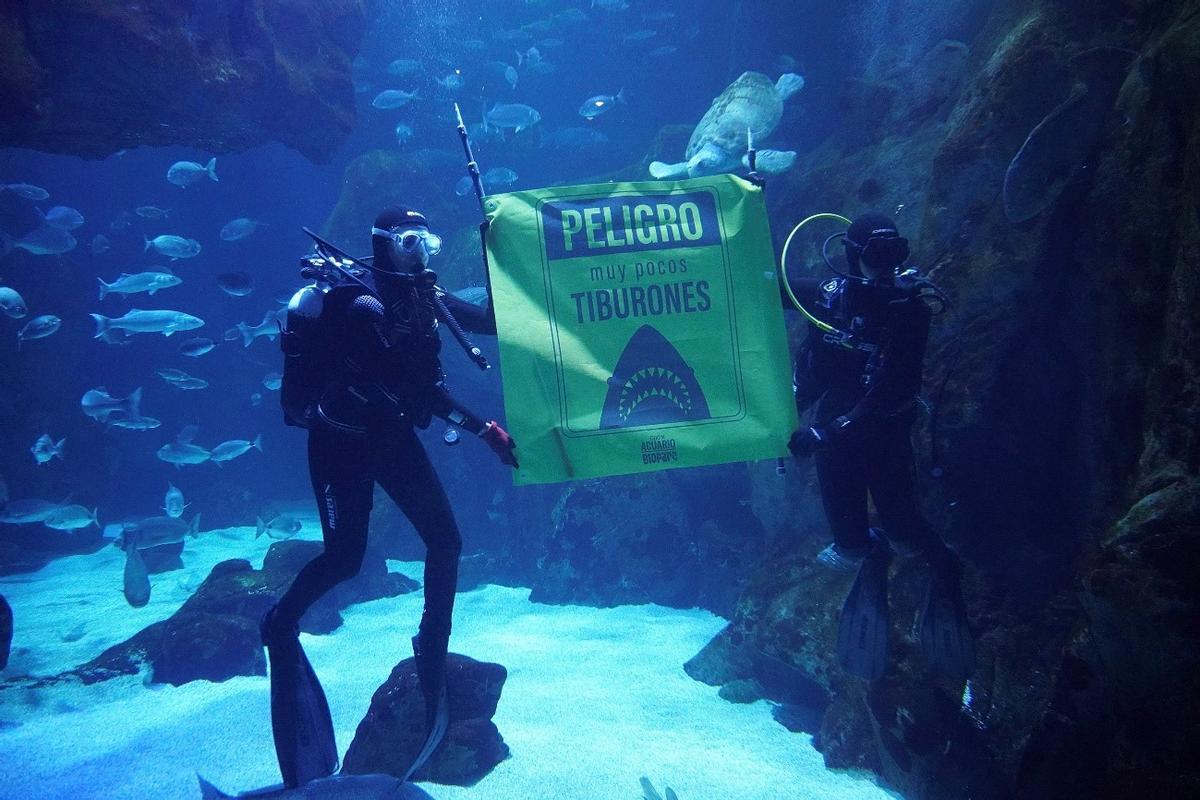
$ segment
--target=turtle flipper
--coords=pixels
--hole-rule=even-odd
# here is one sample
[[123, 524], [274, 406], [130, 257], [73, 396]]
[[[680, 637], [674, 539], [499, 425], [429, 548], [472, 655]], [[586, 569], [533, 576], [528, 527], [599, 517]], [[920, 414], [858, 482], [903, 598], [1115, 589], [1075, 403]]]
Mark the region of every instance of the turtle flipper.
[[673, 164], [669, 164], [658, 161], [653, 161], [649, 167], [650, 175], [656, 179], [667, 179], [684, 178], [688, 177], [688, 162], [681, 162]]
[[[780, 151], [768, 149], [757, 150], [756, 157], [756, 168], [758, 172], [775, 175], [785, 172], [793, 166], [797, 155], [795, 151]], [[741, 159], [744, 166], [749, 169], [748, 154]]]

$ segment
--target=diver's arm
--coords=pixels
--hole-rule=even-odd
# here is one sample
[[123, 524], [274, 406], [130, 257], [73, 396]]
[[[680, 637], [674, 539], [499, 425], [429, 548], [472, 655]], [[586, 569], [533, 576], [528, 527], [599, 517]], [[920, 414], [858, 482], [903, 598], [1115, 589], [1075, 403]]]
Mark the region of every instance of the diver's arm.
[[433, 396], [431, 407], [433, 414], [475, 435], [482, 435], [488, 423], [463, 405], [450, 394], [444, 383], [439, 382], [432, 390]]
[[488, 287], [487, 301], [483, 307], [478, 306], [460, 299], [438, 287], [435, 291], [446, 307], [465, 331], [487, 335], [497, 335], [496, 323], [490, 288]]
[[[822, 294], [822, 286], [826, 280], [811, 278], [789, 278], [788, 284], [799, 301], [808, 309]], [[785, 287], [782, 274], [778, 283], [781, 303], [785, 310], [796, 310], [794, 304]]]
[[515, 456], [515, 442], [505, 429], [494, 420], [486, 421], [474, 414], [453, 397], [441, 381], [432, 388], [434, 395], [431, 408], [434, 414], [457, 426], [482, 438], [503, 463], [515, 468], [519, 466]]

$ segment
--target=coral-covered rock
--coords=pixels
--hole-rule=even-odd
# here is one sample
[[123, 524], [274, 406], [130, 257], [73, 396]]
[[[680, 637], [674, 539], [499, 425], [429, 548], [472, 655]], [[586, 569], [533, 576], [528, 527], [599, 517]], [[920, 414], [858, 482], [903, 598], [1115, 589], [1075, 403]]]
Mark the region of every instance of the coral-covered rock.
[[316, 4], [297, 0], [214, 0], [202, 3], [174, 0], [150, 3], [115, 3], [98, 0], [7, 3], [0, 12], [0, 146], [24, 147], [96, 158], [138, 146], [186, 145], [213, 152], [238, 151], [276, 139], [316, 161], [326, 161], [354, 125], [354, 98], [350, 66], [365, 27], [363, 0], [333, 0]]
[[[466, 786], [473, 785], [508, 756], [509, 751], [491, 719], [495, 713], [507, 672], [503, 666], [452, 653], [447, 656], [446, 683], [450, 723], [445, 737], [430, 759], [414, 776], [414, 780]], [[376, 690], [367, 714], [361, 722], [344, 758], [343, 771], [352, 774], [385, 773], [402, 777], [420, 750], [425, 741], [425, 705], [414, 660], [409, 658], [396, 665], [386, 682]]]

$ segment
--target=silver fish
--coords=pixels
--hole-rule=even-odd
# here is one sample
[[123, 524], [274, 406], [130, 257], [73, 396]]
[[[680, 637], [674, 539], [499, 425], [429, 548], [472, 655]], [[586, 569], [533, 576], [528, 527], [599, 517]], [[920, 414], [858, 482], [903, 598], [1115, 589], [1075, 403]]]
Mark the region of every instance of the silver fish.
[[515, 132], [519, 132], [536, 124], [540, 121], [541, 115], [536, 109], [524, 104], [495, 104], [492, 109], [484, 114], [484, 120], [486, 125], [498, 128], [512, 128]]
[[436, 82], [444, 88], [450, 91], [456, 91], [462, 89], [465, 83], [463, 78], [459, 72], [456, 71], [436, 80]]
[[199, 357], [211, 351], [216, 347], [216, 343], [212, 339], [201, 337], [197, 337], [185, 341], [180, 344], [179, 352], [183, 355], [191, 357]]
[[9, 524], [29, 524], [42, 522], [48, 518], [56, 511], [65, 506], [65, 501], [57, 503], [43, 500], [37, 497], [7, 502], [0, 514], [0, 523]]
[[159, 290], [176, 286], [182, 283], [182, 279], [169, 272], [146, 271], [134, 274], [123, 273], [108, 284], [98, 277], [99, 287], [99, 299], [103, 300], [108, 293], [132, 294], [142, 292], [146, 292], [152, 295]]
[[12, 318], [19, 319], [25, 317], [27, 313], [27, 307], [21, 295], [15, 290], [9, 287], [4, 287], [0, 286], [0, 309], [8, 316]]
[[12, 184], [0, 184], [0, 191], [10, 191], [26, 199], [34, 201], [42, 201], [48, 199], [49, 194], [45, 189], [31, 184], [23, 183], [16, 183]]
[[31, 320], [17, 333], [18, 351], [22, 342], [26, 340], [43, 338], [49, 336], [58, 331], [61, 326], [62, 320], [55, 315], [41, 315]]
[[120, 318], [111, 318], [95, 313], [91, 314], [97, 325], [97, 330], [94, 338], [99, 338], [111, 329], [119, 329], [133, 333], [161, 333], [165, 336], [169, 336], [178, 331], [191, 330], [201, 327], [205, 324], [203, 320], [183, 312], [162, 309], [154, 310], [132, 309]]
[[135, 417], [127, 417], [117, 414], [115, 414], [106, 420], [106, 424], [126, 429], [135, 430], [147, 430], [157, 428], [161, 425], [161, 421], [155, 418], [139, 416]]
[[606, 95], [602, 94], [593, 96], [584, 101], [579, 110], [579, 115], [590, 120], [608, 111], [614, 106], [626, 103], [622, 89], [615, 95]]
[[254, 281], [251, 275], [243, 271], [235, 272], [227, 272], [218, 274], [216, 279], [219, 287], [228, 294], [234, 296], [246, 296], [254, 290]]
[[11, 247], [20, 248], [34, 255], [58, 255], [69, 251], [75, 248], [78, 241], [68, 232], [49, 225], [44, 225], [17, 239], [11, 240]]
[[265, 533], [271, 538], [280, 539], [290, 538], [300, 531], [302, 527], [302, 523], [290, 515], [282, 514], [274, 517], [269, 522], [265, 522], [260, 518], [256, 518], [256, 539]]
[[76, 209], [64, 206], [55, 206], [43, 214], [43, 218], [46, 224], [55, 228], [66, 231], [70, 231], [83, 225], [85, 221], [81, 213]]
[[93, 237], [90, 245], [93, 255], [99, 255], [111, 249], [111, 242], [107, 237], [102, 234], [98, 234]]
[[278, 312], [269, 309], [265, 314], [261, 323], [252, 327], [244, 322], [239, 322], [235, 329], [241, 336], [245, 347], [249, 347], [254, 339], [261, 336], [267, 336], [273, 341], [280, 331], [280, 324], [278, 318]]
[[96, 516], [98, 509], [94, 509], [89, 512], [83, 505], [73, 504], [58, 507], [41, 521], [44, 526], [58, 530], [77, 530], [93, 525], [100, 527]]
[[282, 375], [277, 372], [271, 372], [264, 376], [262, 380], [262, 385], [266, 388], [273, 391], [279, 390], [281, 388], [282, 380]]
[[261, 433], [253, 441], [239, 440], [230, 440], [222, 443], [213, 448], [210, 455], [211, 461], [219, 463], [229, 461], [242, 455], [252, 448], [262, 452], [261, 439]]
[[184, 501], [184, 496], [181, 490], [169, 482], [168, 489], [165, 494], [164, 501], [164, 510], [168, 517], [179, 518], [187, 506]]
[[208, 450], [193, 444], [176, 441], [162, 446], [156, 453], [158, 458], [179, 468], [185, 465], [196, 465], [208, 460], [211, 454]]
[[145, 606], [150, 599], [151, 589], [148, 570], [140, 552], [135, 546], [126, 549], [126, 561], [123, 573], [123, 594], [131, 607], [138, 608]]
[[510, 168], [502, 167], [493, 167], [487, 170], [482, 177], [486, 185], [493, 185], [506, 186], [515, 183], [518, 179], [518, 174]]
[[411, 59], [398, 59], [391, 62], [387, 68], [387, 72], [393, 75], [402, 76], [420, 70], [421, 64], [419, 61]]
[[85, 393], [81, 399], [81, 406], [84, 413], [92, 418], [105, 423], [110, 416], [115, 414], [129, 418], [135, 418], [140, 417], [140, 403], [142, 396], [142, 387], [138, 388], [125, 398], [121, 399], [115, 398], [109, 395], [105, 387], [98, 387]]
[[220, 238], [224, 241], [236, 241], [247, 237], [254, 233], [257, 228], [266, 224], [259, 221], [248, 218], [237, 218], [225, 224], [220, 231]]
[[152, 247], [158, 252], [173, 259], [191, 258], [199, 254], [202, 248], [198, 241], [174, 235], [161, 235], [152, 239], [144, 237], [144, 251], [148, 251]]
[[116, 545], [124, 549], [131, 547], [143, 549], [165, 544], [180, 542], [187, 538], [197, 538], [199, 534], [200, 513], [196, 513], [189, 523], [176, 516], [160, 516], [144, 518], [133, 522], [123, 523], [121, 533], [116, 540]]
[[389, 110], [399, 108], [414, 100], [421, 99], [417, 91], [408, 92], [401, 90], [389, 89], [381, 92], [373, 99], [371, 104], [374, 108], [382, 110]]
[[63, 447], [65, 443], [65, 438], [62, 439], [55, 443], [49, 434], [44, 434], [36, 440], [30, 451], [38, 464], [45, 464], [57, 456], [61, 461], [63, 458]]
[[216, 157], [210, 159], [206, 165], [202, 165], [196, 162], [186, 161], [180, 161], [171, 165], [166, 175], [168, 181], [182, 188], [189, 186], [207, 177], [214, 181], [220, 181], [215, 173]]
[[169, 210], [156, 207], [152, 205], [141, 206], [135, 209], [136, 214], [146, 219], [163, 219], [168, 218]]

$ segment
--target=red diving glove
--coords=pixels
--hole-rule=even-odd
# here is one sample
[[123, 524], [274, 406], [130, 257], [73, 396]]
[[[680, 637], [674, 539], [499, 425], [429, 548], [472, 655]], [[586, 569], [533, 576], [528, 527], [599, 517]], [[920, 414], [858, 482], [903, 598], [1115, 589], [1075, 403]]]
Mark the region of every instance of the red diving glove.
[[497, 455], [501, 462], [515, 468], [519, 466], [514, 454], [515, 442], [509, 433], [502, 428], [495, 420], [488, 422], [480, 436]]

